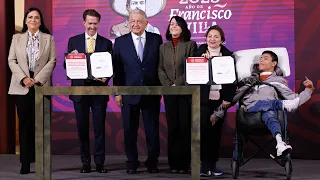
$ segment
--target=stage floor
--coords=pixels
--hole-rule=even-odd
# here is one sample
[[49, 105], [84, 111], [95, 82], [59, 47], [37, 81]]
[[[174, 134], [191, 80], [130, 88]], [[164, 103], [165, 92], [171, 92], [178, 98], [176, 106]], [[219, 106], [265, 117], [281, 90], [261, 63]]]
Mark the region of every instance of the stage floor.
[[[167, 172], [168, 170], [167, 162], [165, 157], [161, 157], [159, 164], [160, 174], [150, 174], [146, 172], [146, 168], [143, 166], [138, 169], [138, 174], [132, 175], [125, 174], [125, 156], [108, 155], [106, 158], [106, 167], [109, 171], [109, 173], [101, 174], [94, 172], [87, 174], [78, 173], [81, 166], [79, 155], [56, 155], [52, 157], [53, 167], [52, 179], [67, 180], [140, 180], [144, 179], [147, 180], [151, 179], [160, 180], [170, 179], [181, 180], [188, 180], [192, 178], [190, 174], [181, 175], [179, 174], [171, 174]], [[240, 169], [239, 179], [252, 180], [286, 180], [285, 170], [271, 159], [253, 159], [243, 166]], [[33, 173], [25, 175], [20, 175], [19, 173], [20, 167], [19, 156], [15, 155], [0, 155], [0, 180], [22, 180], [35, 179], [34, 166], [33, 164], [31, 170]], [[293, 180], [320, 180], [320, 160], [303, 160], [293, 159]], [[221, 159], [217, 166], [225, 171], [225, 175], [218, 177], [201, 178], [204, 179], [232, 179], [230, 164], [230, 159]], [[141, 161], [146, 160], [142, 156]], [[95, 168], [93, 163], [92, 169]]]

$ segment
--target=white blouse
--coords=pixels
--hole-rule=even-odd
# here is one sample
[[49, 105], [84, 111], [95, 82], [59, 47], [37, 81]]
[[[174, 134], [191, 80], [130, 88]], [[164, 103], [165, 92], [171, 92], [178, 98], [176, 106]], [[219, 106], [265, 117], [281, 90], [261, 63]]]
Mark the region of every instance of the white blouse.
[[33, 72], [36, 66], [36, 62], [38, 58], [39, 52], [39, 29], [32, 37], [32, 33], [28, 31], [28, 39], [26, 49], [27, 56], [29, 68], [29, 70]]

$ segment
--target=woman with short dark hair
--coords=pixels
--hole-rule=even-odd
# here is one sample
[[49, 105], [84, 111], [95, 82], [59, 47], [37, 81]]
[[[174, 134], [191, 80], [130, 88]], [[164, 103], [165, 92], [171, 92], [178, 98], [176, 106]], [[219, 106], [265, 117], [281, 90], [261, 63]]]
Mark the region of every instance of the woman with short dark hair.
[[[164, 95], [164, 99], [168, 131], [168, 159], [170, 168], [172, 173], [188, 173], [191, 160], [191, 96], [187, 95]], [[196, 42], [190, 40], [191, 34], [184, 19], [178, 16], [173, 16], [170, 20], [166, 34], [167, 43], [162, 44], [160, 47], [160, 53], [158, 73], [160, 81], [163, 86], [185, 86], [185, 69], [184, 64], [187, 57], [192, 57], [197, 48]]]

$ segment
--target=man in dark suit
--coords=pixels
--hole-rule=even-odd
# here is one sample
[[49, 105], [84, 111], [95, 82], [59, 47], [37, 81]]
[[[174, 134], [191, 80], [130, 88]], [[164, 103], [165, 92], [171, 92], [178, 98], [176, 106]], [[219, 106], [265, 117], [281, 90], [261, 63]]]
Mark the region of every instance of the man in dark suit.
[[[103, 95], [88, 96], [70, 95], [69, 98], [73, 101], [76, 117], [79, 140], [80, 140], [81, 160], [83, 164], [80, 173], [87, 173], [91, 172], [91, 162], [89, 140], [89, 119], [90, 107], [91, 107], [94, 130], [95, 144], [94, 157], [94, 161], [96, 165], [96, 172], [104, 173], [107, 171], [104, 167], [105, 155], [105, 123], [107, 103], [109, 100], [109, 96]], [[99, 13], [92, 9], [88, 9], [83, 14], [84, 25], [86, 29], [85, 33], [75, 36], [70, 38], [68, 44], [68, 53], [83, 53], [104, 52], [108, 52], [112, 53], [112, 42], [109, 40], [97, 34], [98, 27], [101, 17]], [[108, 86], [109, 78], [100, 78], [102, 79], [86, 80], [72, 80], [71, 86]]]
[[[146, 15], [144, 11], [137, 9], [130, 12], [129, 18], [130, 28], [131, 32], [122, 36], [117, 38], [115, 42], [113, 57], [114, 65], [114, 86], [156, 86], [160, 85], [157, 72], [159, 57], [159, 47], [162, 43], [162, 37], [157, 34], [146, 32], [145, 28], [148, 24]], [[148, 158], [145, 163], [149, 173], [155, 173], [159, 172], [157, 167], [160, 150], [159, 135], [159, 130], [160, 96], [151, 96], [129, 95], [124, 96], [118, 95], [115, 98], [116, 103], [122, 107], [122, 113], [124, 133], [125, 151], [127, 158], [127, 173], [131, 174], [135, 174], [140, 163], [138, 159], [137, 142], [137, 132], [139, 128], [139, 122], [140, 110], [141, 110], [145, 129], [148, 154]]]

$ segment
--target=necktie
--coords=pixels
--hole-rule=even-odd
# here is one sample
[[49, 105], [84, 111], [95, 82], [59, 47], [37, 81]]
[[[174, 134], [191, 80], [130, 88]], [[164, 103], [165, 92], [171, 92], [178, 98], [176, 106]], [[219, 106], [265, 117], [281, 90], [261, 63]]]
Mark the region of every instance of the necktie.
[[139, 42], [138, 43], [138, 55], [140, 59], [141, 63], [143, 60], [143, 49], [144, 51], [143, 47], [142, 40], [141, 41], [142, 37], [138, 37]]
[[93, 53], [94, 51], [94, 44], [93, 41], [94, 43], [94, 38], [93, 37], [89, 37], [88, 51], [88, 53]]

